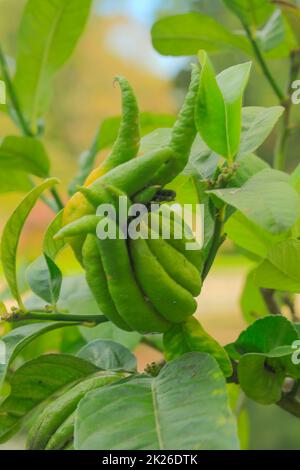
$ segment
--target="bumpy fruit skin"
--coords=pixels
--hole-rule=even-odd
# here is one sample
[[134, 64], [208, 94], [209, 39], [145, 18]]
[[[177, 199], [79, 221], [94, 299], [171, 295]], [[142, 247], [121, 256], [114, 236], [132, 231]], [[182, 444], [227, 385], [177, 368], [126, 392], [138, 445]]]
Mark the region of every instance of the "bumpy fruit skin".
[[[113, 148], [112, 155], [103, 166], [92, 173], [78, 193], [73, 196], [65, 210], [63, 229], [57, 234], [58, 238], [64, 237], [68, 240], [85, 270], [87, 282], [101, 310], [106, 317], [120, 328], [127, 331], [136, 331], [142, 334], [166, 332], [171, 326], [182, 322], [195, 313], [197, 306], [195, 298], [200, 294], [202, 283], [203, 256], [200, 248], [193, 251], [187, 251], [186, 244], [193, 241], [183, 235], [181, 239], [176, 238], [176, 228], [186, 225], [180, 217], [170, 212], [153, 214], [156, 221], [156, 239], [128, 239], [128, 227], [119, 229], [116, 221], [99, 217], [99, 222], [115, 226], [116, 238], [98, 239], [96, 235], [97, 218], [95, 214], [99, 204], [111, 203], [117, 208], [120, 195], [126, 198], [128, 208], [133, 200], [148, 204], [156, 195], [157, 191], [180, 173], [187, 163], [191, 147], [196, 135], [194, 120], [194, 107], [198, 88], [199, 70], [194, 68], [190, 88], [178, 119], [174, 126], [169, 145], [143, 156], [135, 158], [138, 151], [137, 126], [136, 120], [137, 110], [132, 100], [130, 90], [123, 82], [123, 105], [126, 96], [131, 104], [130, 113], [123, 120], [117, 141]], [[170, 228], [170, 238], [166, 240], [162, 237], [165, 225]], [[155, 230], [146, 226], [146, 233], [152, 234]], [[171, 216], [169, 221], [167, 215]]]
[[153, 255], [145, 239], [129, 240], [131, 255], [137, 279], [142, 289], [155, 307], [165, 319], [172, 323], [180, 323], [195, 312], [197, 305], [195, 300], [192, 295], [172, 278], [168, 274], [162, 266], [158, 258]]
[[[53, 449], [58, 449], [66, 444], [67, 438], [70, 438], [70, 425], [72, 428], [72, 419], [70, 417], [75, 411], [79, 402], [88, 392], [111, 384], [123, 378], [125, 374], [119, 373], [100, 372], [92, 376], [75, 385], [45, 407], [34, 423], [28, 435], [27, 448], [30, 450], [42, 450], [46, 448], [48, 444]], [[65, 427], [63, 426], [65, 422]]]
[[109, 319], [120, 328], [126, 331], [132, 331], [132, 329], [123, 317], [118, 312], [110, 295], [107, 276], [104, 270], [103, 264], [100, 253], [97, 239], [95, 235], [88, 234], [83, 247], [83, 263], [86, 273], [86, 278], [89, 286], [99, 306], [100, 310], [104, 312]]
[[[136, 157], [138, 153], [140, 142], [140, 133], [139, 110], [136, 98], [133, 89], [125, 78], [121, 77], [116, 77], [115, 81], [119, 83], [122, 96], [122, 117], [117, 139], [108, 158], [97, 168], [92, 171], [84, 183], [84, 187], [87, 187], [103, 176], [112, 169]], [[75, 221], [85, 215], [94, 214], [94, 208], [84, 196], [81, 192], [77, 192], [71, 198], [64, 209], [63, 218], [63, 226]], [[67, 241], [71, 246], [78, 260], [82, 263], [82, 257], [81, 253], [85, 237], [78, 237], [70, 237]]]
[[134, 330], [143, 333], [155, 332], [156, 333], [163, 333], [170, 327], [170, 323], [154, 308], [152, 304], [146, 297], [136, 280], [134, 269], [132, 266], [126, 241], [118, 235], [116, 239], [112, 239], [98, 240], [99, 248], [103, 265], [107, 280], [109, 292], [120, 315], [130, 326]]

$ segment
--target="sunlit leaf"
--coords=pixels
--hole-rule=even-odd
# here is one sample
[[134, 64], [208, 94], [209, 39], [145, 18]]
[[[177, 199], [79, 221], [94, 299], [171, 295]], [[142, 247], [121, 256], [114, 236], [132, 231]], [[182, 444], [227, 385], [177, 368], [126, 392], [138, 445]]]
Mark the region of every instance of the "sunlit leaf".
[[195, 55], [200, 49], [204, 49], [208, 52], [214, 52], [226, 50], [240, 49], [251, 54], [251, 47], [246, 38], [232, 33], [219, 23], [212, 17], [196, 12], [171, 16], [158, 20], [152, 28], [152, 42], [155, 49], [162, 54], [178, 56], [185, 55]]
[[19, 291], [16, 270], [16, 257], [19, 240], [24, 224], [32, 209], [38, 199], [43, 192], [58, 183], [58, 179], [52, 178], [45, 181], [31, 191], [23, 200], [14, 211], [4, 228], [1, 243], [1, 259], [6, 280], [15, 299], [22, 305], [22, 302]]
[[53, 77], [69, 58], [74, 49], [86, 23], [91, 6], [92, 0], [42, 0], [29, 0], [26, 5], [19, 30], [19, 41], [16, 68], [16, 73], [14, 82], [21, 104], [22, 109], [30, 123], [35, 126], [36, 121], [47, 108], [51, 91], [51, 82]]

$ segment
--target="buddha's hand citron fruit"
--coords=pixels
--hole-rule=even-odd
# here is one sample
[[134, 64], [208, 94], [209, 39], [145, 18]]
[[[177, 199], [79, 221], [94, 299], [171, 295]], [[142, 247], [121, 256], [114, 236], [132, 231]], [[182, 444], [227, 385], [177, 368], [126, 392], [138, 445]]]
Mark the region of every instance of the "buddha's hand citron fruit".
[[[98, 209], [101, 204], [110, 204], [116, 211], [117, 217], [120, 197], [124, 198], [128, 208], [133, 200], [148, 204], [165, 184], [176, 176], [184, 168], [195, 136], [194, 116], [194, 107], [199, 71], [194, 68], [190, 88], [178, 119], [174, 126], [169, 145], [142, 156], [136, 157], [139, 143], [138, 118], [138, 111], [133, 93], [126, 81], [119, 81], [123, 95], [123, 108], [124, 114], [118, 138], [110, 156], [100, 170], [96, 170], [74, 196], [65, 210], [63, 227], [55, 237], [68, 240], [85, 270], [87, 281], [101, 311], [107, 318], [120, 328], [127, 331], [136, 331], [142, 334], [153, 333], [163, 333], [169, 329], [171, 325], [183, 322], [196, 311], [197, 305], [195, 298], [199, 295], [202, 284], [203, 257], [201, 247], [183, 233], [179, 239], [176, 235], [179, 227], [184, 231], [186, 225], [180, 217], [168, 209], [161, 213], [152, 213], [141, 225], [147, 237], [133, 239], [128, 228], [133, 218], [126, 219], [120, 227], [116, 217], [100, 213]], [[99, 236], [99, 227], [110, 227], [110, 236]], [[187, 249], [187, 243], [193, 242], [196, 247], [192, 252]], [[168, 237], [164, 236], [165, 227], [168, 229]], [[157, 224], [152, 225], [152, 215]], [[66, 433], [67, 426], [60, 431]]]

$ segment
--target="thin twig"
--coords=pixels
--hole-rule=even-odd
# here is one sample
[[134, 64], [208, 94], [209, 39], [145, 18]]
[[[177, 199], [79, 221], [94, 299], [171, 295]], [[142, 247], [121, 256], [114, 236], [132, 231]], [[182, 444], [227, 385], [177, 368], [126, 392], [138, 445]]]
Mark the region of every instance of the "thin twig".
[[271, 315], [281, 315], [281, 310], [276, 301], [274, 297], [275, 291], [274, 289], [269, 289], [261, 288], [261, 293], [264, 299], [266, 305]]
[[24, 134], [31, 137], [34, 136], [25, 119], [17, 96], [15, 92], [13, 84], [11, 79], [7, 62], [4, 54], [0, 44], [0, 66], [6, 85], [9, 97], [14, 110], [19, 122], [20, 127]]
[[218, 251], [223, 242], [225, 241], [226, 237], [222, 235], [224, 221], [225, 211], [226, 206], [223, 206], [222, 208], [216, 211], [214, 231], [213, 235], [211, 248], [204, 267], [202, 274], [203, 281], [207, 276], [211, 268], [216, 257]]
[[289, 296], [284, 296], [283, 299], [284, 304], [289, 308], [292, 319], [295, 323], [299, 322], [299, 319], [297, 315], [294, 303], [291, 298], [287, 297]]
[[97, 325], [108, 321], [106, 317], [102, 315], [79, 315], [68, 313], [63, 313], [55, 311], [49, 312], [45, 310], [37, 310], [27, 311], [13, 310], [13, 311], [2, 316], [1, 320], [13, 323], [30, 320], [39, 321], [60, 321], [76, 323], [88, 324]]

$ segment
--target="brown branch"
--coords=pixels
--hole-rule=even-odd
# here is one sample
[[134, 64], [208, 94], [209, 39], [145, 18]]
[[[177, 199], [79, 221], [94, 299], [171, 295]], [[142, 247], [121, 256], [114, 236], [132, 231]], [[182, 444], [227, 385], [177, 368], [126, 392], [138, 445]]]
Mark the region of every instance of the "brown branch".
[[271, 315], [281, 315], [281, 310], [279, 306], [274, 298], [275, 290], [273, 289], [269, 289], [261, 288], [261, 293]]

